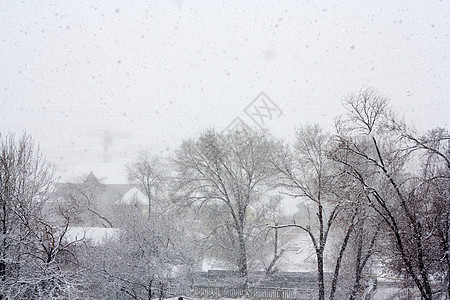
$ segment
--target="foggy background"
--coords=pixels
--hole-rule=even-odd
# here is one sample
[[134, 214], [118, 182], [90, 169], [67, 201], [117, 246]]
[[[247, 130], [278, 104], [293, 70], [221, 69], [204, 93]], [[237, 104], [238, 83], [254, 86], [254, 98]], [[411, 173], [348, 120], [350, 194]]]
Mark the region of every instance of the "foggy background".
[[64, 179], [92, 170], [100, 177], [106, 177], [106, 182], [125, 182], [124, 164], [135, 159], [139, 150], [149, 150], [155, 153], [172, 151], [183, 138], [191, 137], [210, 125], [222, 130], [238, 116], [249, 125], [253, 123], [243, 111], [262, 91], [283, 111], [282, 115], [265, 125], [276, 135], [287, 138], [293, 135], [295, 127], [304, 122], [318, 123], [331, 131], [334, 117], [343, 112], [341, 101], [346, 94], [357, 93], [361, 87], [372, 86], [391, 99], [392, 107], [420, 131], [439, 126], [448, 128], [449, 103], [450, 3], [445, 1], [416, 1], [338, 2], [254, 1], [250, 3], [227, 1], [132, 1], [33, 1], [23, 2], [2, 0], [0, 7], [0, 132], [29, 132], [39, 142], [44, 153], [58, 168], [58, 174]]

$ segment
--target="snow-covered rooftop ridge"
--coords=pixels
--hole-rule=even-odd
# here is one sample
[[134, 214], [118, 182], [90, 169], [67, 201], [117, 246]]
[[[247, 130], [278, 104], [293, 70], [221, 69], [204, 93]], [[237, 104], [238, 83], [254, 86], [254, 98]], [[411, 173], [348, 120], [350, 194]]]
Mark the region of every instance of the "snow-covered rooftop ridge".
[[132, 187], [129, 191], [124, 194], [123, 197], [116, 201], [117, 204], [131, 204], [138, 203], [144, 205], [148, 204], [148, 200], [146, 195], [139, 190], [138, 188], [134, 187]]

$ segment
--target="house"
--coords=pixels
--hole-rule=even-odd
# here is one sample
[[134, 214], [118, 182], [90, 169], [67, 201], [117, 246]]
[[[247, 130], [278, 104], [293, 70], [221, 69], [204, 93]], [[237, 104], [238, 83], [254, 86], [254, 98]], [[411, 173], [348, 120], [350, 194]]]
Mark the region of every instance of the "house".
[[68, 201], [73, 204], [78, 208], [78, 219], [76, 225], [84, 227], [114, 227], [114, 224], [118, 217], [121, 205], [133, 205], [139, 207], [143, 214], [148, 212], [148, 199], [142, 190], [138, 185], [128, 184], [106, 184], [101, 182], [92, 171], [85, 177], [76, 182], [68, 183], [58, 183], [56, 187], [59, 195], [64, 201]]

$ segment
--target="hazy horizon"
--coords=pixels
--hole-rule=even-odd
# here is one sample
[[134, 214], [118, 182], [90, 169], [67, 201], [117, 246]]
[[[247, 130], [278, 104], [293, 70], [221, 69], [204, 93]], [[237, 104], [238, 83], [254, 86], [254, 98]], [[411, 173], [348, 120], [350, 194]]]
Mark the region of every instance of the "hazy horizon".
[[91, 171], [110, 182], [125, 182], [123, 165], [134, 159], [139, 150], [148, 150], [156, 153], [174, 150], [182, 139], [191, 137], [207, 127], [226, 128], [237, 116], [247, 124], [255, 124], [243, 110], [263, 91], [283, 113], [264, 125], [278, 137], [291, 137], [296, 126], [306, 123], [317, 123], [331, 131], [334, 117], [344, 112], [341, 101], [345, 95], [356, 93], [363, 87], [373, 87], [391, 100], [392, 108], [421, 131], [438, 127], [448, 128], [450, 63], [449, 58], [450, 4], [439, 1], [361, 3], [357, 1], [343, 3], [328, 1], [317, 3], [287, 1], [282, 3], [195, 2], [179, 1], [148, 3], [144, 1], [129, 3], [117, 1], [71, 2], [22, 2], [0, 1], [0, 128], [2, 133], [27, 131], [39, 142], [45, 155], [58, 166], [58, 174], [65, 179]]

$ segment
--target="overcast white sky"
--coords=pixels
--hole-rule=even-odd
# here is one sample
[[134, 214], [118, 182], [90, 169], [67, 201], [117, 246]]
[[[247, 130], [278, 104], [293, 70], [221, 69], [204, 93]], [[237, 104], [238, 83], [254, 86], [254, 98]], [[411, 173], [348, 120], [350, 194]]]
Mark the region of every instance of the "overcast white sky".
[[237, 116], [247, 123], [253, 122], [242, 111], [260, 92], [264, 92], [284, 113], [266, 125], [278, 136], [290, 136], [297, 125], [316, 122], [330, 129], [335, 116], [342, 113], [341, 100], [346, 94], [358, 92], [361, 87], [373, 86], [391, 99], [393, 107], [418, 128], [449, 127], [450, 87], [450, 2], [446, 1], [306, 1], [147, 1], [14, 1], [0, 0], [0, 133], [28, 131], [38, 140], [47, 157], [58, 166], [60, 174], [64, 177], [93, 170], [111, 182], [123, 180], [122, 165], [135, 158], [138, 149], [148, 149], [154, 152], [173, 150], [183, 138], [193, 136], [207, 126], [214, 126], [221, 130]]

